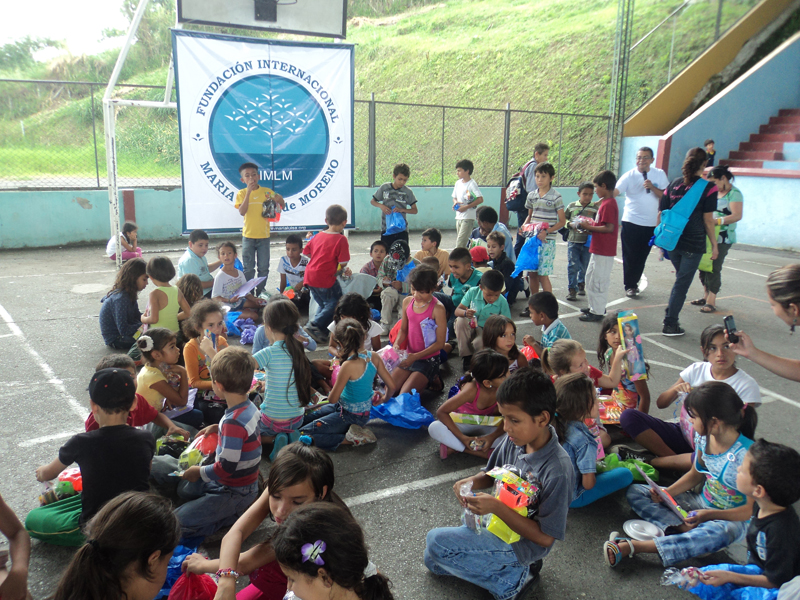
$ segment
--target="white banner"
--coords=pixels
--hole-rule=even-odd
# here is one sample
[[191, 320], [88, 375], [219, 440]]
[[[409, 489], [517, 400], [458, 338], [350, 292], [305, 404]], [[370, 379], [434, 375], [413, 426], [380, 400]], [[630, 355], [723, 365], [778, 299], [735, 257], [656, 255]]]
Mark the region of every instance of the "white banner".
[[284, 42], [173, 30], [173, 43], [179, 119], [183, 189], [183, 230], [229, 231], [242, 229], [242, 217], [234, 206], [237, 191], [244, 187], [237, 169], [246, 161], [259, 165], [260, 184], [283, 195], [287, 207], [271, 230], [289, 230], [325, 227], [325, 208], [336, 203], [348, 209], [348, 223], [353, 226], [353, 45]]

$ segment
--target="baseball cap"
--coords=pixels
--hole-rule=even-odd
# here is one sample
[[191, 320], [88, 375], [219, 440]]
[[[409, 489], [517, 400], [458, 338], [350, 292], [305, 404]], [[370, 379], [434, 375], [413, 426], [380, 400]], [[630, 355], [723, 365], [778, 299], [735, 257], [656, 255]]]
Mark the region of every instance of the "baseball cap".
[[470, 254], [473, 261], [478, 263], [483, 262], [488, 262], [490, 259], [486, 248], [482, 246], [476, 246], [470, 249]]
[[95, 372], [90, 381], [88, 389], [91, 400], [101, 408], [111, 411], [123, 408], [129, 408], [135, 399], [136, 387], [135, 381], [127, 369], [117, 368], [107, 368]]

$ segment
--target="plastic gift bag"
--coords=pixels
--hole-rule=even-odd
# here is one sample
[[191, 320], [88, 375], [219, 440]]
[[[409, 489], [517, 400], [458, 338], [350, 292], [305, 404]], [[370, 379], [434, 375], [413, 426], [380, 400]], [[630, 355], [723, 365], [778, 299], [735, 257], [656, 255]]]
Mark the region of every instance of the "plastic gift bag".
[[518, 255], [516, 261], [515, 268], [511, 276], [513, 278], [518, 277], [523, 271], [534, 271], [538, 270], [539, 264], [539, 251], [542, 245], [541, 240], [536, 236], [528, 238], [525, 242]]
[[376, 418], [381, 419], [392, 425], [408, 429], [417, 429], [430, 425], [434, 420], [433, 415], [420, 404], [420, 396], [415, 389], [410, 393], [401, 394], [390, 399], [385, 403], [372, 407], [370, 418]]
[[406, 221], [402, 213], [393, 212], [385, 216], [386, 230], [384, 235], [392, 235], [406, 230]]
[[180, 544], [173, 550], [173, 555], [169, 562], [167, 572], [167, 576], [163, 586], [156, 596], [156, 600], [168, 598], [171, 589], [182, 573], [182, 564], [187, 557], [197, 551], [197, 545], [191, 545], [187, 546]]
[[644, 479], [636, 468], [636, 464], [655, 482], [659, 482], [659, 473], [657, 469], [651, 465], [634, 459], [620, 460], [617, 454], [612, 453], [605, 456], [602, 460], [598, 460], [596, 464], [596, 472], [599, 474], [618, 468], [625, 468], [631, 471], [635, 481], [645, 483]]
[[535, 359], [539, 359], [540, 358], [532, 346], [523, 345], [519, 350], [526, 358], [529, 362]]
[[169, 593], [168, 600], [213, 600], [217, 591], [217, 586], [213, 579], [208, 575], [199, 575], [191, 573], [183, 573], [177, 580]]
[[225, 314], [225, 323], [229, 336], [241, 336], [241, 330], [235, 325], [235, 321], [239, 319], [241, 312], [239, 311], [234, 312], [232, 311]]

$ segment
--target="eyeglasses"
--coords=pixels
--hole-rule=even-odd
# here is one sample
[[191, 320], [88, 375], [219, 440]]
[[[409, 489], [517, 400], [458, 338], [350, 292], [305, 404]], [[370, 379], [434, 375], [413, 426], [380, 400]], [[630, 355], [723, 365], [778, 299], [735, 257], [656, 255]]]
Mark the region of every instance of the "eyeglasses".
[[645, 162], [654, 160], [654, 158], [649, 156], [637, 156], [636, 158], [636, 162]]

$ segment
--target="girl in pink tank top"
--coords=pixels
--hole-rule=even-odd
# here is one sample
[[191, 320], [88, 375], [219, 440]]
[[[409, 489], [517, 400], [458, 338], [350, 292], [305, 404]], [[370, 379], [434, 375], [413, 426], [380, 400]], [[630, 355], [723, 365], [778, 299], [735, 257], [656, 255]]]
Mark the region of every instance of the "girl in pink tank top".
[[439, 355], [445, 343], [447, 326], [445, 308], [432, 296], [438, 281], [438, 272], [424, 264], [413, 269], [409, 275], [410, 293], [403, 303], [401, 314], [401, 328], [393, 346], [399, 351], [403, 342], [407, 341], [408, 356], [392, 374], [400, 393], [407, 393], [416, 388], [418, 392], [430, 386], [434, 389], [442, 385], [439, 375], [440, 360]]
[[464, 452], [485, 458], [489, 456], [493, 447], [499, 444], [504, 434], [502, 419], [491, 419], [499, 416], [496, 398], [497, 390], [509, 374], [509, 365], [507, 357], [491, 349], [476, 352], [472, 359], [469, 372], [451, 390], [451, 396], [437, 411], [437, 420], [427, 428], [432, 438], [440, 443], [440, 456], [443, 460], [453, 452]]

